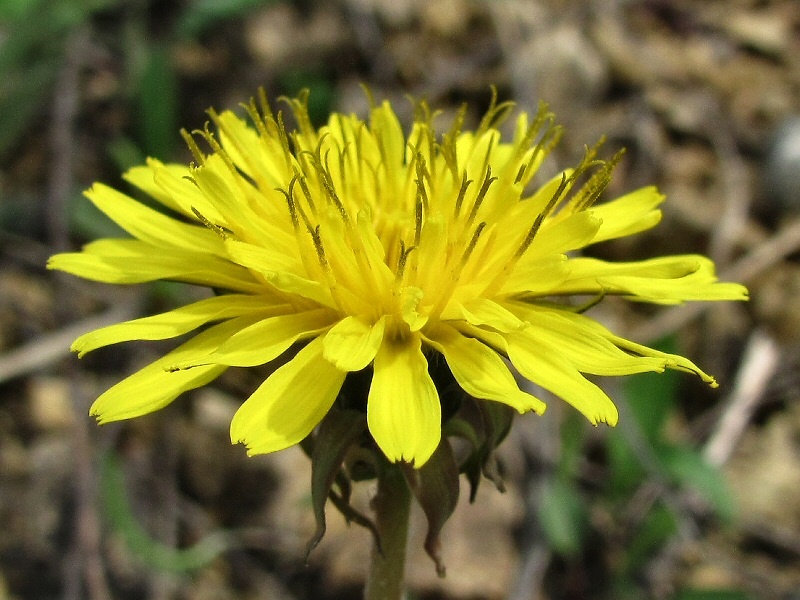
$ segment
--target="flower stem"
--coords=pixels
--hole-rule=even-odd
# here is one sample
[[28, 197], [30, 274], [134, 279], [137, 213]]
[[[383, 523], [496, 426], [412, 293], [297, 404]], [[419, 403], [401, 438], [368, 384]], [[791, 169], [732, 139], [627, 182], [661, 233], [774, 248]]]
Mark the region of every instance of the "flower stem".
[[373, 502], [375, 521], [380, 539], [380, 549], [374, 542], [371, 554], [369, 571], [364, 592], [365, 600], [402, 600], [404, 596], [404, 587], [403, 583], [411, 494], [402, 471], [398, 465], [389, 465], [378, 475], [378, 490]]

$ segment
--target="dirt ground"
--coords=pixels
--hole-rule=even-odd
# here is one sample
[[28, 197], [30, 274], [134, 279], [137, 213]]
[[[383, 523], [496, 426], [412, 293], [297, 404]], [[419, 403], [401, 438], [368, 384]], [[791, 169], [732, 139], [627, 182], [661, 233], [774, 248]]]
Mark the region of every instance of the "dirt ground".
[[[332, 2], [233, 0], [67, 0], [52, 4], [31, 0], [0, 11], [0, 166], [0, 599], [343, 600], [360, 597], [370, 535], [329, 511], [329, 531], [306, 565], [303, 553], [315, 526], [309, 500], [309, 461], [298, 449], [250, 459], [228, 440], [229, 417], [265, 374], [256, 370], [237, 370], [158, 413], [130, 422], [99, 427], [87, 415], [88, 406], [103, 390], [172, 347], [167, 343], [129, 343], [76, 359], [68, 344], [83, 330], [171, 307], [192, 297], [193, 291], [172, 285], [113, 289], [44, 270], [48, 255], [117, 231], [80, 201], [80, 192], [96, 180], [124, 187], [119, 173], [148, 155], [188, 163], [178, 129], [203, 128], [206, 109], [235, 107], [264, 87], [272, 99], [310, 87], [313, 113], [320, 122], [328, 110], [366, 114], [365, 82], [376, 98], [389, 98], [407, 124], [413, 106], [405, 97], [425, 98], [447, 115], [467, 100], [473, 124], [490, 101], [490, 85], [528, 111], [545, 99], [566, 129], [562, 143], [544, 168], [552, 173], [575, 162], [603, 134], [609, 154], [621, 146], [628, 148], [607, 196], [655, 183], [667, 196], [663, 221], [654, 231], [597, 249], [603, 257], [630, 260], [667, 253], [701, 252], [714, 258], [722, 278], [743, 283], [752, 290], [749, 303], [659, 309], [604, 302], [596, 313], [619, 333], [645, 343], [668, 339], [721, 382], [713, 391], [679, 376], [657, 446], [639, 430], [620, 382], [610, 382], [609, 392], [622, 403], [621, 442], [608, 441], [606, 431], [570, 427], [569, 409], [553, 400], [546, 416], [519, 418], [501, 451], [507, 488], [503, 495], [486, 481], [473, 504], [462, 502], [442, 535], [448, 575], [440, 580], [423, 550], [424, 518], [414, 513], [408, 570], [410, 597], [427, 600], [633, 598], [797, 600], [800, 596], [800, 117], [800, 5], [794, 0], [337, 0]], [[640, 457], [633, 473], [624, 473], [612, 454], [621, 444]], [[682, 449], [687, 465], [671, 472], [662, 461], [665, 446]], [[566, 445], [578, 439], [569, 478], [558, 478]], [[354, 503], [367, 511], [372, 488], [366, 483], [356, 487]], [[579, 517], [552, 503], [561, 489]]]

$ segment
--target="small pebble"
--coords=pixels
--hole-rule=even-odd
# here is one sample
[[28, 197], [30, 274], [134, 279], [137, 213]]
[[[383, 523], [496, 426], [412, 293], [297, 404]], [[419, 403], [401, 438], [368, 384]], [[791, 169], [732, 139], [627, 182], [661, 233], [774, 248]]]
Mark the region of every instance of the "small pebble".
[[778, 208], [787, 212], [800, 212], [800, 116], [793, 116], [782, 123], [777, 129], [766, 158], [763, 183], [765, 193], [769, 201], [775, 204]]

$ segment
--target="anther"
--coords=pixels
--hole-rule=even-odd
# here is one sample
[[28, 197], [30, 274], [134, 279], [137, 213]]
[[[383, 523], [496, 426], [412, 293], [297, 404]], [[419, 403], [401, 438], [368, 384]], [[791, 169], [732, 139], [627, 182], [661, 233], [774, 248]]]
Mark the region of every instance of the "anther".
[[190, 133], [185, 129], [181, 129], [180, 133], [190, 150], [195, 160], [198, 165], [203, 165], [205, 162], [205, 155], [200, 151], [199, 147]]
[[[284, 195], [286, 199], [293, 227], [295, 230], [299, 230], [299, 221], [297, 211], [294, 198], [290, 191], [287, 191], [279, 187], [274, 190]], [[293, 178], [292, 182], [296, 181]], [[290, 190], [291, 188], [291, 182], [290, 184]]]
[[460, 211], [467, 189], [473, 182], [473, 180], [467, 180], [466, 169], [463, 174], [462, 181], [457, 198], [455, 203], [454, 212], [454, 218], [458, 218]]
[[307, 227], [308, 232], [312, 239], [320, 264], [326, 272], [330, 272], [330, 268], [324, 250], [320, 233], [320, 225], [313, 228]]
[[462, 267], [466, 264], [474, 250], [487, 224], [486, 222], [481, 222], [476, 228], [470, 241], [461, 258], [461, 263]]
[[400, 254], [399, 254], [395, 280], [397, 282], [401, 282], [403, 278], [404, 272], [407, 262], [408, 257], [412, 251], [416, 249], [417, 246], [412, 246], [407, 249], [406, 250], [404, 242], [400, 239]]
[[491, 177], [491, 166], [487, 165], [486, 170], [486, 174], [482, 185], [477, 195], [470, 213], [466, 222], [469, 224], [474, 220], [487, 193], [490, 186], [498, 177]]
[[218, 235], [224, 240], [228, 240], [228, 233], [220, 226], [215, 224], [210, 221], [203, 215], [193, 206], [190, 208], [195, 215], [206, 227], [214, 232]]

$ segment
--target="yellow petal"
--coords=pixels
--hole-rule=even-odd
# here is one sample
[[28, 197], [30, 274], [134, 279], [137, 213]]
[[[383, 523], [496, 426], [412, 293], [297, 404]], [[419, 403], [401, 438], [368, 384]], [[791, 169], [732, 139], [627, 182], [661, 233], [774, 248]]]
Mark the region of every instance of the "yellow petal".
[[611, 376], [626, 375], [651, 371], [662, 372], [670, 363], [664, 358], [651, 355], [633, 355], [617, 346], [614, 341], [619, 339], [601, 325], [586, 316], [565, 311], [520, 303], [507, 303], [509, 309], [529, 323], [522, 334], [528, 337], [530, 344], [537, 344], [554, 348], [573, 366], [579, 371], [596, 375]]
[[419, 468], [428, 460], [438, 446], [441, 436], [441, 409], [437, 391], [427, 369], [427, 362], [421, 350], [421, 341], [418, 335], [412, 335], [404, 341], [385, 339], [374, 360], [374, 373], [368, 397], [367, 420], [369, 429], [379, 447], [391, 461], [406, 461]]
[[588, 294], [609, 293], [627, 296], [631, 299], [661, 304], [675, 304], [690, 300], [747, 300], [747, 289], [739, 284], [718, 282], [714, 272], [713, 262], [701, 255], [677, 255], [635, 262], [612, 263], [592, 258], [577, 258], [569, 260], [570, 276], [552, 291], [559, 294]]
[[81, 357], [88, 352], [101, 347], [132, 340], [156, 340], [173, 338], [193, 330], [209, 322], [224, 320], [257, 312], [262, 318], [272, 311], [286, 312], [291, 307], [280, 303], [279, 299], [263, 296], [230, 294], [206, 299], [160, 314], [116, 324], [86, 333], [73, 342], [71, 349]]
[[302, 263], [296, 255], [297, 251], [296, 245], [292, 248], [279, 248], [271, 239], [268, 247], [247, 243], [231, 239], [224, 242], [225, 249], [231, 260], [257, 272], [268, 273], [280, 270], [289, 270], [294, 272], [302, 269]]
[[321, 338], [316, 338], [298, 352], [294, 358], [278, 369], [244, 402], [235, 415], [231, 424], [231, 440], [235, 443], [240, 442], [245, 444], [250, 455], [282, 450], [303, 440], [321, 420], [331, 407], [344, 381], [346, 373], [337, 369], [322, 357], [323, 343]]
[[614, 404], [600, 388], [590, 382], [552, 347], [531, 343], [529, 337], [519, 332], [514, 332], [504, 335], [509, 357], [512, 363], [524, 377], [548, 390], [572, 405], [587, 417], [593, 425], [601, 421], [615, 426], [618, 419], [618, 412]]
[[332, 325], [336, 319], [336, 315], [327, 309], [316, 309], [304, 312], [280, 315], [260, 320], [234, 334], [210, 355], [172, 364], [170, 368], [179, 369], [193, 368], [198, 365], [219, 364], [230, 366], [246, 367], [264, 364], [276, 358], [296, 342], [316, 335]]
[[603, 222], [593, 242], [597, 242], [632, 235], [651, 228], [658, 224], [661, 219], [661, 211], [656, 208], [664, 201], [665, 197], [653, 185], [632, 192], [607, 203], [593, 206], [591, 212]]
[[156, 182], [156, 174], [159, 169], [168, 173], [171, 179], [178, 182], [182, 181], [188, 191], [202, 198], [195, 186], [182, 178], [191, 174], [187, 166], [175, 164], [165, 165], [156, 159], [148, 158], [146, 165], [135, 166], [123, 174], [124, 179], [159, 202], [166, 207], [184, 216], [188, 216], [197, 222], [197, 218], [190, 210], [191, 203], [185, 203], [188, 199], [186, 194], [175, 194], [166, 190]]
[[698, 375], [701, 379], [712, 387], [717, 387], [718, 385], [714, 377], [704, 372], [690, 360], [679, 355], [662, 352], [620, 337], [614, 336], [612, 339], [619, 347], [642, 356], [659, 358], [664, 360], [668, 368]]
[[476, 339], [466, 337], [449, 325], [443, 324], [430, 333], [426, 341], [444, 356], [457, 382], [467, 393], [476, 398], [502, 402], [514, 408], [521, 413], [532, 411], [542, 414], [546, 409], [545, 403], [533, 396], [520, 390], [513, 376], [504, 362], [496, 352]]
[[283, 149], [275, 138], [263, 138], [243, 120], [231, 111], [223, 111], [216, 121], [220, 128], [220, 136], [222, 145], [238, 168], [258, 182], [260, 189], [272, 189], [284, 185], [286, 180], [291, 178], [291, 173], [287, 172]]
[[386, 317], [382, 317], [373, 326], [356, 317], [346, 317], [327, 332], [324, 339], [324, 355], [326, 359], [339, 369], [345, 371], [358, 371], [365, 368], [375, 357], [383, 339], [386, 321]]
[[[183, 165], [169, 164], [165, 165], [151, 158], [147, 165], [153, 169], [153, 179], [161, 193], [157, 193], [149, 187], [145, 190], [164, 204], [174, 208], [193, 220], [198, 220], [194, 211], [196, 210], [212, 223], [222, 226], [227, 226], [225, 218], [215, 205], [200, 191], [193, 181], [191, 169]], [[138, 172], [129, 172], [127, 179], [140, 187], [146, 183], [138, 177]]]
[[385, 168], [390, 181], [397, 177], [397, 171], [402, 167], [405, 150], [405, 140], [401, 124], [388, 101], [384, 101], [382, 105], [373, 109], [371, 115], [371, 129], [378, 141], [379, 148], [383, 162], [383, 168]]
[[592, 212], [585, 211], [572, 214], [550, 225], [546, 222], [537, 233], [533, 241], [520, 262], [527, 260], [534, 260], [539, 257], [551, 254], [560, 254], [584, 247], [596, 239], [597, 233], [601, 226], [601, 220]]
[[332, 308], [337, 308], [337, 304], [332, 297], [331, 292], [329, 287], [318, 281], [306, 278], [287, 271], [262, 271], [261, 273], [269, 283], [277, 289], [288, 294], [293, 294], [313, 301], [325, 306]]
[[[260, 204], [283, 204], [275, 200], [282, 198], [281, 194], [273, 190], [257, 190], [249, 180], [238, 174], [234, 175], [228, 165], [218, 153], [207, 157], [203, 165], [191, 169], [191, 179], [205, 198], [206, 204], [214, 207], [223, 218], [223, 225], [232, 232], [237, 239], [248, 241], [270, 240], [276, 238], [280, 244], [287, 236], [291, 237], [292, 233], [288, 226], [288, 211], [270, 211], [273, 217], [277, 214], [284, 215], [284, 220], [264, 219], [253, 209]], [[199, 212], [210, 221], [215, 222], [198, 207]]]
[[177, 248], [189, 251], [196, 251], [201, 248], [204, 252], [218, 255], [223, 254], [222, 238], [206, 227], [183, 223], [147, 207], [143, 204], [116, 190], [102, 184], [96, 183], [84, 195], [100, 210], [121, 227], [133, 236], [145, 242], [168, 249]]
[[[442, 319], [454, 318], [455, 319], [462, 318], [472, 325], [485, 326], [504, 332], [520, 329], [526, 324], [516, 316], [497, 302], [484, 298], [477, 298], [456, 306], [461, 310], [454, 310], [451, 305], [442, 315]], [[453, 314], [458, 312], [462, 314]]]
[[241, 327], [251, 323], [245, 316], [212, 327], [196, 336], [181, 346], [120, 382], [101, 395], [90, 408], [90, 414], [96, 416], [100, 423], [132, 418], [158, 410], [169, 404], [181, 393], [205, 385], [219, 376], [228, 367], [217, 365], [212, 365], [184, 371], [170, 372], [167, 367], [176, 361], [189, 359], [194, 356], [201, 356], [210, 352]]
[[251, 273], [242, 267], [211, 255], [175, 249], [168, 251], [137, 240], [122, 240], [106, 239], [87, 244], [80, 253], [65, 253], [54, 255], [48, 262], [48, 269], [61, 270], [91, 280], [119, 284], [139, 283], [160, 280], [172, 280], [198, 284], [226, 290], [257, 293], [263, 291], [263, 284], [256, 282]]
[[522, 261], [513, 270], [501, 287], [499, 293], [504, 296], [509, 296], [521, 294], [547, 294], [551, 291], [559, 288], [561, 284], [570, 277], [570, 262], [564, 254], [546, 256], [535, 260]]

